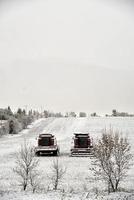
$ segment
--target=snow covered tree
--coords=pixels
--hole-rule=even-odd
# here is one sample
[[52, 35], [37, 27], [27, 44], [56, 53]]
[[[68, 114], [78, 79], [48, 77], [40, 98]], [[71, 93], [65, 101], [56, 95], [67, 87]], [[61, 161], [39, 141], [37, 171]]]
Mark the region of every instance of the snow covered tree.
[[30, 111], [29, 115], [28, 116], [25, 109], [22, 110], [20, 107], [15, 115], [16, 118], [21, 125], [23, 130], [24, 129], [27, 128], [28, 125], [31, 124], [31, 123], [34, 119], [34, 117]]
[[32, 109], [28, 111], [28, 115], [31, 116], [33, 115], [33, 113]]
[[80, 112], [79, 115], [79, 117], [86, 117], [87, 116], [85, 112]]
[[91, 117], [96, 117], [97, 116], [96, 112], [95, 112], [91, 114]]
[[55, 113], [55, 117], [59, 118], [64, 116], [61, 114], [61, 112], [58, 113]]
[[7, 109], [8, 115], [12, 116], [13, 114], [12, 110], [11, 109], [9, 105]]
[[17, 114], [21, 115], [22, 114], [22, 110], [23, 109], [19, 108], [18, 107]]
[[69, 113], [69, 117], [76, 117], [77, 116], [75, 112], [73, 112], [73, 111]]
[[9, 134], [15, 134], [16, 133], [15, 124], [13, 120], [10, 120], [9, 123]]
[[49, 117], [49, 112], [46, 110], [44, 110], [44, 117], [47, 118]]
[[121, 133], [117, 131], [113, 131], [113, 129], [109, 129], [111, 130], [105, 130], [103, 131], [101, 139], [97, 142], [93, 148], [93, 152], [95, 158], [92, 163], [94, 167], [90, 169], [93, 170], [95, 176], [100, 177], [101, 181], [102, 180], [106, 182], [108, 188], [108, 192], [116, 192], [118, 189], [120, 183], [125, 177], [127, 172], [131, 165], [130, 160], [131, 162], [132, 156], [132, 155], [130, 151], [131, 148], [127, 138], [123, 137]]
[[59, 184], [61, 180], [66, 172], [66, 168], [62, 165], [61, 164], [59, 161], [59, 158], [58, 158], [54, 160], [51, 167], [52, 169], [52, 177], [51, 177], [53, 185], [53, 189], [56, 190], [57, 190]]
[[0, 107], [0, 120], [8, 120], [12, 115], [13, 117], [13, 114], [10, 108], [11, 107], [9, 107], [5, 109], [1, 109]]
[[7, 123], [3, 125], [0, 127], [0, 137], [1, 137], [6, 134], [8, 134], [9, 130], [7, 124]]
[[22, 127], [18, 120], [15, 118], [13, 117], [9, 119], [8, 122], [8, 133], [11, 134], [16, 134], [23, 129], [22, 128]]
[[118, 114], [116, 109], [113, 109], [112, 112], [112, 116], [117, 116]]
[[26, 111], [27, 110], [23, 109], [22, 114], [25, 115], [26, 115]]
[[26, 142], [24, 142], [20, 149], [16, 154], [16, 167], [12, 170], [18, 175], [19, 179], [18, 181], [20, 185], [20, 187], [21, 185], [24, 191], [27, 189], [28, 185], [31, 185], [33, 192], [34, 192], [39, 185], [39, 171], [37, 169], [38, 163], [39, 165], [39, 161], [35, 156], [34, 149]]

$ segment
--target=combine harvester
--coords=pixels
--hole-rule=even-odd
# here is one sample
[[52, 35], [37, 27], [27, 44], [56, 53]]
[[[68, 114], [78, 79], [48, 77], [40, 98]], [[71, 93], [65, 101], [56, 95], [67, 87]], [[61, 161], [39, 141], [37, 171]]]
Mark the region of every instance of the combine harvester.
[[91, 139], [89, 135], [90, 134], [74, 133], [73, 141], [71, 151], [71, 156], [91, 156], [91, 157], [93, 156], [92, 152], [93, 144]]
[[39, 146], [35, 147], [35, 154], [38, 156], [42, 155], [40, 154], [47, 155], [51, 155], [58, 156], [59, 154], [59, 148], [57, 144], [57, 141], [54, 135], [50, 134], [40, 134], [38, 138], [38, 145]]

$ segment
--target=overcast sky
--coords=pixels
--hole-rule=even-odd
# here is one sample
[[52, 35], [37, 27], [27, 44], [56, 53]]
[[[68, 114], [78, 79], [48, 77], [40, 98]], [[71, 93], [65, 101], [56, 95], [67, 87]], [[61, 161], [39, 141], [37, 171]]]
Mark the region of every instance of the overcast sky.
[[113, 108], [122, 111], [126, 111], [134, 113], [134, 3], [130, 0], [38, 0], [0, 0], [0, 107], [7, 107], [9, 104], [13, 109], [19, 106], [24, 107], [26, 104], [28, 107], [48, 109], [55, 111], [85, 111], [89, 113], [93, 112], [102, 113], [110, 113]]

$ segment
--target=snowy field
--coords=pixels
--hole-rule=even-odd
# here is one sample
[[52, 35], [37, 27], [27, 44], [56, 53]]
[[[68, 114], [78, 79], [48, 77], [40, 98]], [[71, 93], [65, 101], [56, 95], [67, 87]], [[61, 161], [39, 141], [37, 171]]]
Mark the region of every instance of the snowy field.
[[[129, 140], [132, 146], [132, 151], [134, 154], [134, 118], [107, 118], [100, 117], [96, 118], [55, 118], [41, 119], [33, 123], [28, 129], [23, 131], [17, 135], [11, 136], [6, 136], [0, 139], [0, 200], [42, 200], [48, 200], [69, 199], [67, 200], [76, 199], [112, 199], [118, 199], [120, 195], [120, 199], [134, 199], [134, 195], [131, 193], [124, 193], [114, 194], [107, 196], [102, 196], [105, 189], [104, 185], [98, 181], [93, 179], [93, 177], [89, 170], [91, 166], [91, 162], [92, 158], [86, 157], [70, 157], [71, 140], [74, 132], [90, 133], [91, 137], [93, 137], [94, 141], [101, 136], [102, 129], [107, 128], [111, 126], [116, 130], [117, 129], [122, 132], [122, 135], [126, 136]], [[40, 163], [39, 168], [42, 173], [42, 185], [44, 189], [42, 194], [32, 194], [29, 192], [24, 193], [20, 191], [15, 174], [13, 172], [13, 168], [15, 165], [15, 152], [19, 149], [21, 144], [23, 144], [25, 138], [30, 144], [35, 146], [37, 142], [36, 138], [38, 134], [43, 132], [52, 133], [57, 137], [58, 143], [60, 146], [60, 155], [59, 160], [61, 164], [65, 166], [67, 170], [62, 182], [59, 186], [60, 191], [55, 192], [50, 190], [52, 186], [50, 176], [51, 178], [52, 168], [51, 170], [52, 163], [55, 158], [52, 156], [45, 156], [39, 157]], [[122, 187], [129, 191], [134, 191], [134, 177], [133, 168], [129, 171], [127, 180], [122, 183]], [[97, 195], [97, 191], [99, 191], [99, 196]], [[47, 192], [49, 188], [50, 192]]]

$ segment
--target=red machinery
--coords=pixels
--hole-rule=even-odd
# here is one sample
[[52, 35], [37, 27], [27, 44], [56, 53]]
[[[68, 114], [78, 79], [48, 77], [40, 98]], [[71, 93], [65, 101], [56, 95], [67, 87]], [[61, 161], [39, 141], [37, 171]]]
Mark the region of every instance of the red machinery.
[[48, 155], [51, 154], [57, 156], [59, 153], [59, 148], [57, 144], [57, 141], [54, 135], [50, 134], [40, 134], [38, 138], [38, 145], [39, 146], [35, 147], [35, 152], [37, 156], [38, 154], [38, 157], [41, 153], [44, 154]]
[[92, 155], [92, 150], [93, 144], [91, 139], [89, 135], [90, 134], [75, 133], [73, 139], [73, 144], [71, 149], [71, 153], [72, 157], [74, 155], [82, 155], [80, 156], [90, 155], [88, 156]]

